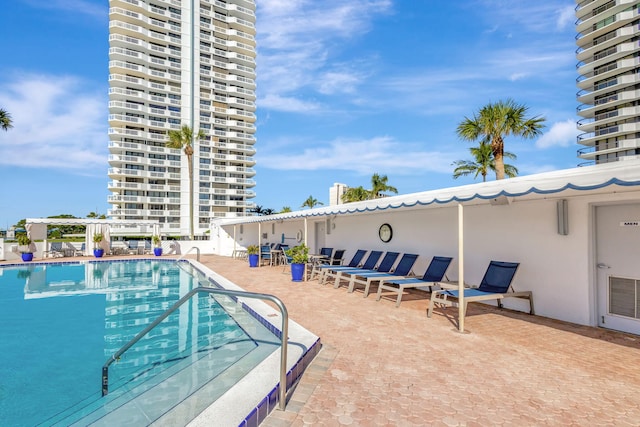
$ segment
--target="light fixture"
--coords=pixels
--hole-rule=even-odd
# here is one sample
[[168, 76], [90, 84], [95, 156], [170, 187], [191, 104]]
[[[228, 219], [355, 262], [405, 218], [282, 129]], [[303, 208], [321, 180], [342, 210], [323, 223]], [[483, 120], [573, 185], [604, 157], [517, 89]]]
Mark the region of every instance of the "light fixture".
[[568, 210], [568, 203], [567, 199], [557, 200], [557, 230], [558, 234], [563, 235], [569, 235]]

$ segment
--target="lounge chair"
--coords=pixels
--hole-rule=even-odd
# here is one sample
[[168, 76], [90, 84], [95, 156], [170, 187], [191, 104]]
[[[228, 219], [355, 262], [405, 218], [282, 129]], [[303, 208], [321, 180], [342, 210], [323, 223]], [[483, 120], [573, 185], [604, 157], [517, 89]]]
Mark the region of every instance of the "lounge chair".
[[342, 268], [354, 268], [359, 267], [362, 260], [367, 252], [366, 250], [358, 249], [354, 255], [349, 263], [345, 266], [341, 265], [337, 266], [327, 265], [320, 265], [317, 267], [320, 271], [319, 282], [323, 284], [325, 283], [327, 271]]
[[62, 245], [63, 245], [63, 242], [52, 242], [48, 251], [43, 252], [43, 258], [46, 257], [64, 257], [65, 255]]
[[362, 269], [356, 269], [344, 270], [338, 271], [335, 283], [333, 288], [337, 288], [340, 286], [340, 282], [343, 276], [348, 276], [349, 282], [349, 292], [353, 292], [353, 288], [351, 286], [351, 280], [353, 275], [357, 275], [361, 273], [373, 272], [377, 272], [386, 273], [390, 272], [397, 259], [400, 254], [397, 252], [387, 252], [383, 259], [377, 267], [372, 268], [368, 269], [363, 267]]
[[331, 258], [331, 256], [333, 252], [333, 248], [322, 247], [320, 251], [320, 255], [321, 255], [327, 258], [327, 259]]
[[331, 277], [335, 277], [334, 284], [334, 288], [339, 288], [342, 276], [342, 272], [360, 270], [364, 269], [367, 270], [373, 270], [381, 257], [383, 252], [381, 251], [371, 251], [368, 256], [364, 263], [361, 267], [334, 266], [325, 270], [324, 280], [325, 282], [331, 278]]
[[399, 307], [405, 289], [409, 288], [428, 287], [431, 293], [433, 286], [442, 281], [449, 266], [452, 260], [452, 257], [444, 257], [434, 256], [431, 261], [424, 275], [420, 278], [416, 277], [394, 278], [383, 278], [378, 287], [377, 298], [378, 302], [381, 299], [383, 290], [389, 291], [397, 293], [396, 307]]
[[334, 252], [332, 256], [326, 260], [321, 260], [313, 264], [313, 267], [310, 276], [309, 280], [311, 280], [317, 276], [320, 276], [323, 267], [329, 265], [327, 266], [341, 265], [344, 254], [346, 251], [342, 249], [339, 249]]
[[[386, 279], [395, 278], [397, 279], [406, 277], [411, 273], [413, 266], [419, 255], [415, 254], [404, 254], [393, 271], [394, 272], [388, 272], [380, 271], [380, 268], [375, 271], [352, 274], [350, 280], [348, 292], [353, 292], [358, 284], [365, 285], [364, 294], [365, 299], [368, 296], [371, 284]], [[383, 267], [384, 259], [380, 266]]]
[[[512, 289], [511, 284], [520, 263], [491, 261], [478, 288], [464, 288], [464, 296], [463, 316], [466, 316], [467, 306], [469, 302], [474, 302], [492, 300], [496, 300], [499, 308], [502, 308], [501, 300], [505, 298], [512, 297], [528, 299], [530, 307], [530, 314], [534, 314], [533, 300], [531, 291], [523, 291], [517, 292]], [[459, 298], [459, 290], [454, 289], [436, 290], [431, 295], [427, 316], [431, 317], [435, 303], [446, 307], [456, 304]]]

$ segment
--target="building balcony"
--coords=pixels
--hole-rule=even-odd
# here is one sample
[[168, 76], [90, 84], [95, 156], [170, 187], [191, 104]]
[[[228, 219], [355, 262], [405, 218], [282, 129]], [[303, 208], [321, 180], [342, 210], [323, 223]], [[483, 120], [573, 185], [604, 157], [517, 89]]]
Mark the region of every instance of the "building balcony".
[[611, 47], [622, 43], [634, 36], [636, 32], [636, 26], [629, 25], [621, 28], [612, 33], [606, 34], [599, 38], [594, 39], [590, 43], [579, 43], [579, 46], [576, 51], [576, 58], [580, 61], [585, 61], [594, 56], [598, 52]]
[[604, 80], [632, 71], [640, 65], [640, 58], [628, 58], [626, 59], [620, 59], [604, 68], [598, 68], [598, 69], [581, 76], [577, 79], [578, 87], [582, 89], [588, 89], [593, 88], [594, 82]]
[[142, 190], [147, 184], [139, 183], [126, 182], [115, 180], [108, 182], [108, 189], [112, 192], [128, 190]]
[[636, 42], [627, 42], [614, 46], [612, 46], [596, 55], [578, 64], [578, 68], [577, 70], [579, 74], [584, 76], [594, 72], [594, 70], [613, 61], [626, 57], [630, 57], [640, 50]]
[[[587, 160], [595, 160], [599, 156], [609, 155], [614, 153], [623, 153], [625, 154], [622, 157], [626, 158], [630, 154], [625, 152], [630, 150], [634, 152], [640, 147], [640, 139], [634, 138], [614, 142], [613, 142], [608, 145], [601, 145], [584, 147], [578, 150], [578, 157]], [[631, 157], [637, 157], [636, 155]]]
[[640, 131], [640, 122], [638, 123], [626, 123], [613, 125], [603, 129], [600, 129], [596, 131], [582, 134], [577, 136], [577, 142], [582, 145], [593, 146], [599, 141], [612, 138], [619, 138], [625, 135], [632, 134]]
[[[576, 30], [578, 34], [576, 37], [579, 45], [583, 45], [591, 42], [596, 38], [600, 37], [618, 28], [625, 26], [633, 21], [638, 15], [638, 11], [634, 9], [634, 10], [618, 12], [614, 16], [614, 20], [606, 23], [605, 18], [611, 16], [611, 13], [601, 14], [586, 20], [577, 25]], [[632, 1], [630, 0], [621, 0], [624, 1]]]
[[619, 92], [628, 87], [640, 83], [640, 74], [628, 74], [626, 75], [622, 75], [614, 79], [602, 83], [597, 86], [593, 92], [588, 92], [585, 90], [578, 92], [578, 102], [586, 104], [594, 104], [595, 98], [610, 93]]
[[626, 107], [598, 114], [593, 117], [585, 118], [579, 121], [578, 122], [578, 129], [584, 132], [593, 132], [597, 126], [604, 126], [604, 125], [616, 122], [623, 122], [636, 117], [640, 117], [640, 106], [633, 107]]
[[595, 100], [589, 104], [583, 104], [577, 107], [578, 114], [582, 117], [593, 117], [596, 111], [605, 109], [609, 109], [618, 105], [637, 100], [640, 96], [640, 90], [630, 90], [629, 89]]

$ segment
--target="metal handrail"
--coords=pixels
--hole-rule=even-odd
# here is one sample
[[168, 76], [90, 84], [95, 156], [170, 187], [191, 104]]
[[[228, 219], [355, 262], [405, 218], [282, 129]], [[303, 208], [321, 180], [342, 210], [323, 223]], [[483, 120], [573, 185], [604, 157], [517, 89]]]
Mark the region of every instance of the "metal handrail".
[[200, 262], [200, 248], [196, 246], [193, 246], [186, 252], [177, 259], [179, 260], [183, 259], [186, 255], [194, 249], [196, 249], [197, 253], [197, 261]]
[[279, 406], [281, 410], [285, 410], [287, 386], [286, 373], [287, 349], [288, 325], [288, 312], [285, 306], [281, 300], [273, 295], [258, 293], [203, 287], [197, 287], [190, 291], [143, 330], [139, 333], [108, 359], [102, 367], [102, 396], [108, 395], [108, 370], [110, 365], [115, 361], [119, 360], [120, 356], [183, 304], [200, 292], [230, 296], [267, 300], [272, 302], [277, 305], [282, 314], [281, 339], [280, 379]]

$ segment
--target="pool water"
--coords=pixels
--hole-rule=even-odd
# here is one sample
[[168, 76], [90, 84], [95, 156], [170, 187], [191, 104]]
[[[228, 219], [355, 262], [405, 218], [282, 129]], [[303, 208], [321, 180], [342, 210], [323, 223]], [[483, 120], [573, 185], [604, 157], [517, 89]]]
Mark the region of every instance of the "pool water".
[[54, 425], [117, 425], [125, 421], [133, 425], [149, 424], [173, 410], [178, 411], [185, 422], [194, 417], [258, 363], [278, 348], [279, 340], [259, 322], [229, 299], [202, 294], [187, 302], [130, 349], [109, 368], [109, 395], [101, 397], [101, 368], [113, 354], [190, 290], [198, 286], [210, 286], [209, 282], [186, 262], [141, 260], [135, 261], [41, 264], [0, 269], [0, 326], [2, 333], [0, 344], [0, 424], [13, 426]]

